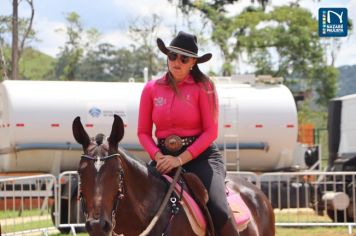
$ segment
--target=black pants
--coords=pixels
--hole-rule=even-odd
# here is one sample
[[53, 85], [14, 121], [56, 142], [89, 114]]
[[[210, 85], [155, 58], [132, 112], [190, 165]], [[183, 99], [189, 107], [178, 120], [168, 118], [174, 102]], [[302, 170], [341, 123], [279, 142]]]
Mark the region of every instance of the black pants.
[[[229, 207], [227, 201], [225, 189], [225, 176], [226, 172], [225, 168], [225, 164], [222, 156], [218, 149], [217, 145], [213, 143], [202, 153], [198, 157], [183, 165], [183, 169], [188, 172], [191, 172], [197, 175], [203, 183], [207, 190], [209, 195], [209, 200], [207, 204], [210, 213], [216, 230], [220, 230], [226, 222], [229, 216]], [[168, 155], [172, 155], [176, 156], [181, 153], [171, 153], [163, 147], [159, 146], [163, 154]], [[185, 151], [183, 149], [181, 152]]]

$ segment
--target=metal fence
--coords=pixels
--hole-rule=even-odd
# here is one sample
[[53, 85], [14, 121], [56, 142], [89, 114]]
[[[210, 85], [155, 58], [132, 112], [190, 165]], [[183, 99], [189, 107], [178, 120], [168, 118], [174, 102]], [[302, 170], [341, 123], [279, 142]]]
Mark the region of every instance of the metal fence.
[[[250, 172], [228, 172], [228, 178], [242, 177], [255, 184], [263, 191], [270, 200], [275, 210], [276, 220], [276, 225], [281, 227], [312, 226], [341, 226], [348, 227], [350, 235], [356, 223], [356, 183], [356, 172], [315, 172], [265, 173], [260, 175]], [[73, 234], [84, 229], [84, 217], [82, 213], [78, 188], [80, 181], [76, 171], [62, 172], [57, 179], [52, 175], [45, 175], [0, 179], [0, 220], [3, 235], [46, 235], [56, 228], [65, 233], [69, 232]]]
[[352, 234], [352, 227], [356, 226], [356, 207], [355, 203], [356, 197], [356, 187], [355, 183], [356, 172], [316, 172], [311, 172], [274, 173], [266, 173], [259, 176], [259, 180], [261, 184], [261, 188], [270, 200], [275, 210], [276, 220], [276, 225], [289, 227], [296, 226], [346, 226], [349, 230], [349, 234]]
[[57, 202], [59, 211], [56, 215], [56, 227], [62, 232], [70, 232], [75, 235], [77, 232], [84, 231], [85, 223], [84, 225], [85, 220], [82, 211], [80, 201], [78, 188], [80, 185], [80, 181], [77, 171], [68, 171], [60, 174], [58, 179], [59, 181], [58, 187], [59, 186]]
[[54, 187], [56, 183], [56, 178], [52, 175], [34, 175], [36, 176], [16, 177], [4, 178], [0, 179], [0, 221], [2, 233], [3, 236], [12, 235], [47, 235], [50, 231], [55, 229], [51, 219], [51, 211], [56, 211], [55, 204], [56, 188]]

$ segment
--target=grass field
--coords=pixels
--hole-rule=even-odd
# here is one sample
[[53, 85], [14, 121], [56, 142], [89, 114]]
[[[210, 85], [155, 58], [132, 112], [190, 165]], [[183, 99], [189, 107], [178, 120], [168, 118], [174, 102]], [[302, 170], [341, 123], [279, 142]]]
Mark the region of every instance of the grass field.
[[[276, 236], [350, 236], [348, 233], [348, 229], [345, 227], [334, 227], [330, 228], [324, 227], [301, 228], [289, 228], [277, 227], [277, 229]], [[89, 234], [76, 234], [79, 236], [86, 236]], [[53, 234], [56, 236], [63, 236], [66, 234]], [[356, 236], [356, 229], [354, 229], [354, 234], [351, 235]]]
[[[17, 212], [4, 212], [0, 211], [0, 223], [2, 224], [4, 232], [10, 232], [28, 230], [32, 229], [49, 227], [53, 227], [50, 217], [47, 212], [41, 216], [38, 216], [38, 210], [26, 211], [26, 210], [22, 212], [22, 216], [20, 219]], [[345, 225], [345, 227], [276, 227], [276, 236], [346, 236], [350, 236], [348, 229]], [[317, 216], [310, 210], [298, 211], [284, 210], [280, 211], [275, 209], [276, 219], [280, 222], [296, 222], [300, 221], [315, 222], [331, 222], [329, 218], [325, 216]], [[61, 234], [57, 231], [50, 234], [56, 236], [63, 236], [67, 234]], [[353, 228], [353, 234], [350, 235], [356, 236], [356, 228]], [[86, 236], [89, 234], [83, 233], [81, 234], [76, 234], [79, 236]], [[14, 224], [10, 221], [16, 221], [18, 220], [20, 221]]]

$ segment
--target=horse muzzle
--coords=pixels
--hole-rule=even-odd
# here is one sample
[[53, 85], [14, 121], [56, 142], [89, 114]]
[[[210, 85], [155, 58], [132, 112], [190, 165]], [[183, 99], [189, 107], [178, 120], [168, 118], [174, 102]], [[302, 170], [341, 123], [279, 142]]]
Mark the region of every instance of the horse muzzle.
[[85, 226], [88, 233], [92, 236], [107, 236], [111, 235], [113, 229], [112, 224], [110, 221], [104, 219], [98, 218], [100, 219], [88, 219], [86, 222]]

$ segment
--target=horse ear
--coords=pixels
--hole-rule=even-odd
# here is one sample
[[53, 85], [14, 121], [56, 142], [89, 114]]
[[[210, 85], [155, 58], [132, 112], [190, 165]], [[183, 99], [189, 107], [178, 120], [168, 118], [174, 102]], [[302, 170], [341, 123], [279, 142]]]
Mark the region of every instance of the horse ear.
[[79, 116], [74, 119], [72, 126], [73, 135], [75, 139], [78, 143], [82, 145], [84, 150], [88, 147], [90, 143], [90, 139], [82, 124]]
[[108, 139], [110, 145], [112, 146], [116, 146], [122, 139], [124, 135], [124, 125], [123, 121], [121, 117], [115, 114], [114, 115], [114, 121], [112, 127], [111, 133], [109, 138]]

